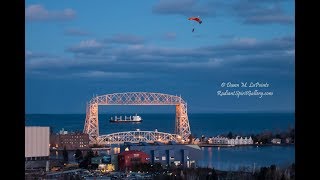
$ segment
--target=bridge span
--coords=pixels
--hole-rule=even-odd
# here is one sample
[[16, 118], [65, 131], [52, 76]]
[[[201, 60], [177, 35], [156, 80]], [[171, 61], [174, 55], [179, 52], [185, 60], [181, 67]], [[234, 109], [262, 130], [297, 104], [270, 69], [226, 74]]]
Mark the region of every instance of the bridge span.
[[142, 131], [138, 130], [136, 131], [119, 132], [106, 135], [103, 135], [99, 136], [99, 139], [98, 144], [104, 144], [102, 145], [108, 144], [120, 144], [126, 142], [136, 143], [143, 142], [152, 143], [157, 142], [161, 142], [166, 143], [170, 141], [182, 142], [182, 139], [180, 135], [167, 133], [154, 131]]
[[[158, 141], [167, 142], [173, 140], [179, 142], [187, 142], [188, 138], [191, 133], [187, 112], [187, 104], [181, 97], [167, 94], [160, 93], [142, 92], [127, 92], [125, 93], [116, 93], [97, 96], [91, 99], [89, 103], [87, 103], [86, 113], [86, 117], [83, 132], [89, 134], [90, 144], [116, 144], [126, 142], [136, 142], [140, 141], [151, 142]], [[172, 105], [176, 107], [175, 130], [173, 134], [161, 132], [149, 131], [135, 131], [121, 132], [104, 135], [99, 134], [98, 107], [100, 105]]]

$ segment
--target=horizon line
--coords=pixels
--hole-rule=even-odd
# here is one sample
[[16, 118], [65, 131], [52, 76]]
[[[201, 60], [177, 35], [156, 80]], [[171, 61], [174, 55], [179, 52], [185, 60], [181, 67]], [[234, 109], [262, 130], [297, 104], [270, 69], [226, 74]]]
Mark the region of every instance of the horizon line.
[[[242, 114], [259, 113], [295, 113], [295, 111], [218, 111], [216, 112], [190, 112], [187, 114]], [[87, 114], [85, 113], [25, 113], [25, 115], [37, 114], [42, 115], [53, 115], [64, 114], [68, 115], [75, 114]], [[146, 112], [142, 113], [136, 113], [139, 114], [174, 114], [176, 113], [168, 112]], [[123, 113], [121, 112], [103, 112], [101, 113], [98, 114], [106, 114]], [[134, 112], [129, 112], [126, 114], [130, 114]]]

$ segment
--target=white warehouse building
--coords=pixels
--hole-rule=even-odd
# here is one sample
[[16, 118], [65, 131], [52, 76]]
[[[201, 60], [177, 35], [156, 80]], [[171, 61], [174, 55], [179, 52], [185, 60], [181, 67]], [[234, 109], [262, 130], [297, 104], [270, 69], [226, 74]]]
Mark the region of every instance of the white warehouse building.
[[213, 137], [208, 139], [208, 143], [210, 144], [214, 144], [229, 145], [248, 145], [253, 144], [253, 139], [252, 141], [251, 135], [249, 138], [245, 137], [244, 138], [239, 136], [234, 137], [236, 138], [230, 139], [226, 137], [216, 136], [218, 137]]
[[29, 126], [25, 126], [25, 169], [41, 168], [45, 168], [47, 172], [49, 169], [49, 160], [50, 150], [49, 145], [50, 133], [50, 129], [49, 127]]

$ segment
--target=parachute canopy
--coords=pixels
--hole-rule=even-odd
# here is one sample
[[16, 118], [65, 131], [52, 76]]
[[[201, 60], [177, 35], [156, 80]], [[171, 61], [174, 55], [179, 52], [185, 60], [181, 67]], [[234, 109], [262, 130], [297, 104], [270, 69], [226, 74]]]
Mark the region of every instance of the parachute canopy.
[[191, 17], [187, 19], [190, 20], [197, 21], [200, 25], [202, 22], [202, 20], [198, 17]]

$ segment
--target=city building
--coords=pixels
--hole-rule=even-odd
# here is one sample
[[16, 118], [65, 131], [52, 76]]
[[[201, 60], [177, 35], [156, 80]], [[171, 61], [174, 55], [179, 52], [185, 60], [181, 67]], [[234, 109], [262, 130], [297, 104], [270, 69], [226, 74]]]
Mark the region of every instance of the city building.
[[281, 144], [281, 139], [277, 138], [275, 138], [271, 140], [271, 143], [276, 144]]
[[192, 142], [195, 144], [199, 144], [200, 143], [200, 139], [198, 138], [197, 138]]
[[64, 128], [62, 128], [59, 132], [59, 134], [68, 134], [68, 131], [64, 130]]
[[153, 164], [157, 163], [161, 163], [163, 167], [174, 165], [178, 166], [191, 167], [196, 167], [196, 165], [197, 161], [201, 160], [203, 154], [201, 148], [197, 145], [174, 144], [166, 144], [168, 145], [162, 144], [163, 145], [157, 144], [141, 143], [138, 145], [126, 145], [126, 144], [121, 147], [121, 152], [123, 152], [125, 147], [125, 149], [142, 151], [146, 153], [150, 156], [150, 162]]
[[45, 168], [48, 172], [49, 166], [49, 158], [50, 152], [49, 145], [50, 129], [49, 127], [31, 126], [25, 126], [25, 168], [28, 169], [41, 168]]
[[208, 139], [208, 143], [210, 144], [225, 145], [246, 145], [253, 144], [253, 139], [252, 141], [251, 135], [248, 139], [247, 137], [242, 138], [244, 137], [237, 136], [234, 138], [230, 139], [226, 137], [218, 136], [216, 137], [212, 137]]
[[216, 136], [218, 137], [213, 137], [208, 139], [208, 143], [211, 144], [223, 144], [221, 145], [229, 144], [229, 140], [231, 140], [226, 137]]
[[103, 172], [107, 172], [114, 171], [116, 167], [115, 165], [118, 163], [114, 163], [115, 155], [102, 155], [104, 156], [100, 156], [91, 158], [91, 164], [96, 164], [98, 165], [98, 169], [102, 171]]
[[124, 151], [118, 154], [118, 166], [119, 170], [123, 171], [126, 170], [132, 170], [132, 167], [135, 165], [143, 163], [149, 163], [150, 161], [150, 156], [144, 152], [143, 151], [135, 150], [126, 150], [128, 151]]
[[66, 147], [66, 150], [87, 149], [89, 148], [89, 135], [81, 132], [75, 132], [69, 133], [66, 131], [62, 130], [59, 134], [52, 134], [50, 137], [50, 146], [52, 149], [56, 149], [60, 150], [65, 148], [63, 147]]
[[285, 142], [288, 144], [293, 142], [292, 138], [291, 137], [287, 137], [286, 139], [285, 137]]

